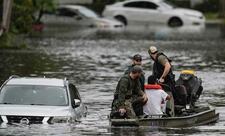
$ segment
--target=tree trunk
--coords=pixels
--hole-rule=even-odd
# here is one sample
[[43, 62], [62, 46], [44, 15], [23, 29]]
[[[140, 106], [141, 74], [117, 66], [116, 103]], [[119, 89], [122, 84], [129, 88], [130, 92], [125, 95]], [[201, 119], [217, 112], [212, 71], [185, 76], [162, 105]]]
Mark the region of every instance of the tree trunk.
[[220, 10], [219, 17], [224, 18], [225, 18], [225, 0], [220, 0]]
[[13, 0], [4, 0], [3, 3], [3, 12], [2, 16], [3, 14], [2, 20], [1, 29], [5, 31], [3, 32], [8, 32], [9, 30], [10, 23], [11, 19], [11, 14], [12, 10]]

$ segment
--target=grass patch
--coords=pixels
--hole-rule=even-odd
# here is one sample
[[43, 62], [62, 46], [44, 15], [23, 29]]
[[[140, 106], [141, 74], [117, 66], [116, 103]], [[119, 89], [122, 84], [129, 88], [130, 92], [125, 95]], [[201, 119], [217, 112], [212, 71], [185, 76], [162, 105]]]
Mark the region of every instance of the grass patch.
[[210, 12], [208, 13], [204, 13], [204, 14], [206, 18], [206, 20], [214, 20], [219, 19], [219, 14], [218, 13], [214, 13]]
[[24, 43], [17, 43], [16, 37], [17, 36], [11, 33], [5, 33], [1, 36], [0, 37], [0, 49], [20, 49], [27, 48], [27, 45]]

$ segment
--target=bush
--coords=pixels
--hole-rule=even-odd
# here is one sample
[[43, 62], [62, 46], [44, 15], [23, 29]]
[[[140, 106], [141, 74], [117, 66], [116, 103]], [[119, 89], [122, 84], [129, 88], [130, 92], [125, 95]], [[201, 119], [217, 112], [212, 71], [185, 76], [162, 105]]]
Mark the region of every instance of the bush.
[[219, 0], [208, 0], [204, 2], [204, 3], [196, 5], [194, 8], [195, 9], [196, 9], [203, 12], [219, 12]]

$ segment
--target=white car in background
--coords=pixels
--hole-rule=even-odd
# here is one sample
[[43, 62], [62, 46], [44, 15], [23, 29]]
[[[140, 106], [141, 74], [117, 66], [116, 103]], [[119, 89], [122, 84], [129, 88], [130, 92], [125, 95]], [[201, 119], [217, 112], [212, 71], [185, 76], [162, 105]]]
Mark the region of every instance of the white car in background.
[[62, 5], [58, 7], [54, 13], [45, 13], [42, 18], [42, 22], [43, 22], [48, 25], [64, 25], [62, 26], [70, 25], [80, 27], [89, 27], [104, 28], [108, 29], [107, 28], [113, 29], [114, 28], [120, 28], [125, 26], [120, 22], [114, 19], [110, 19], [102, 18], [99, 16], [93, 11], [83, 6], [77, 5]]
[[127, 1], [115, 3], [116, 4], [106, 6], [106, 7], [103, 13], [103, 16], [110, 18], [114, 18], [122, 22], [126, 25], [134, 23], [138, 23], [153, 24], [151, 23], [160, 24], [158, 23], [167, 24], [171, 27], [177, 27], [185, 25], [200, 25], [205, 24], [205, 19], [204, 15], [200, 12], [195, 10], [182, 8], [178, 8], [172, 5], [166, 1], [164, 0], [127, 0]]

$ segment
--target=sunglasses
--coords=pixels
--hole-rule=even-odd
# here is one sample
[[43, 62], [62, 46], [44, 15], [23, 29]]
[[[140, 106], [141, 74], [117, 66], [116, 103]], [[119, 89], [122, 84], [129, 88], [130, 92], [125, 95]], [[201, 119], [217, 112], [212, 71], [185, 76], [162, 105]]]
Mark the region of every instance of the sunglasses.
[[135, 59], [135, 61], [139, 62], [143, 61], [140, 59]]

